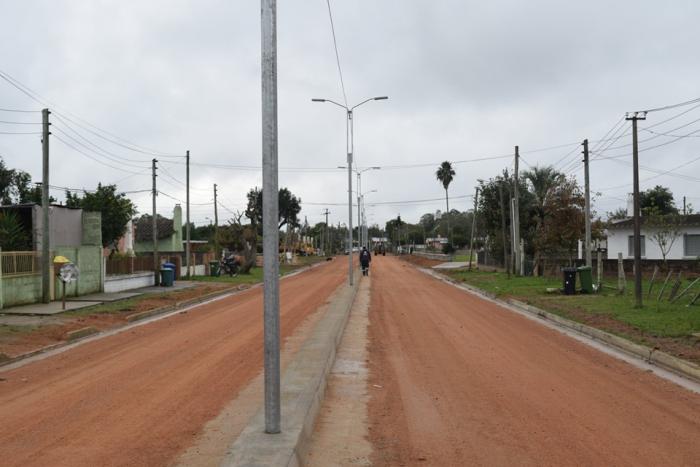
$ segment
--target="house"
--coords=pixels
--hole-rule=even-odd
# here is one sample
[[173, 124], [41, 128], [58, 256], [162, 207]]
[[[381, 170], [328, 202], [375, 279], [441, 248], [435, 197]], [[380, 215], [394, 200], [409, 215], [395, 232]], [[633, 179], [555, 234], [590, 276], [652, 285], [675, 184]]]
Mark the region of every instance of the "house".
[[[666, 260], [690, 260], [700, 258], [700, 214], [692, 214], [690, 215], [680, 215], [677, 230], [678, 235], [668, 236], [667, 244], [669, 245]], [[621, 252], [624, 258], [634, 258], [633, 235], [633, 219], [629, 217], [624, 219], [613, 221], [607, 228], [607, 241], [608, 259], [616, 259]], [[643, 259], [654, 260], [664, 260], [661, 248], [653, 236], [660, 231], [659, 227], [649, 225], [649, 218], [641, 216], [641, 255]]]
[[[173, 210], [173, 217], [170, 219], [158, 216], [157, 220], [158, 236], [158, 252], [166, 254], [169, 253], [180, 253], [184, 252], [182, 233], [182, 208], [178, 203]], [[133, 249], [136, 254], [153, 253], [152, 225], [151, 216], [144, 216], [137, 221], [133, 223]]]
[[438, 250], [442, 250], [443, 246], [448, 244], [448, 239], [445, 237], [437, 236], [439, 237], [431, 238], [426, 238], [425, 243], [428, 248], [430, 248]]
[[[101, 213], [85, 211], [79, 208], [70, 208], [56, 204], [49, 206], [49, 248], [52, 256], [64, 256], [77, 265], [80, 272], [78, 280], [67, 285], [66, 296], [83, 295], [102, 291], [104, 274], [102, 256]], [[23, 304], [35, 303], [41, 301], [42, 297], [40, 254], [42, 250], [43, 212], [41, 206], [31, 203], [14, 205], [0, 206], [0, 213], [14, 213], [29, 239], [24, 251], [2, 252], [2, 268], [0, 302], [0, 308]], [[52, 300], [57, 297], [55, 290], [60, 290], [60, 284], [57, 278], [53, 278], [50, 287]]]

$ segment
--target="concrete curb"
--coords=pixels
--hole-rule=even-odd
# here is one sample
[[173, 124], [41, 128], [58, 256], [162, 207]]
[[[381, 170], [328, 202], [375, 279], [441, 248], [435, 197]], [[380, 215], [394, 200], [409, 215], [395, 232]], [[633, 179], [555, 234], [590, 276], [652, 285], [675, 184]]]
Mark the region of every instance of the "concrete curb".
[[603, 344], [621, 351], [629, 355], [640, 359], [647, 363], [657, 366], [694, 382], [700, 382], [700, 366], [650, 347], [632, 342], [624, 338], [581, 323], [576, 322], [517, 300], [513, 299], [501, 299], [490, 293], [424, 268], [417, 268], [421, 271], [435, 278], [506, 307], [512, 307], [522, 312], [550, 322], [559, 327], [573, 331]]
[[[182, 309], [190, 307], [203, 302], [231, 296], [251, 290], [262, 286], [262, 282], [252, 284], [248, 287], [240, 289], [229, 288], [177, 303], [173, 305], [169, 305], [152, 310], [131, 314], [126, 317], [127, 324], [116, 328], [107, 329], [85, 335], [75, 337], [72, 339], [53, 344], [12, 357], [1, 354], [5, 358], [0, 358], [0, 368], [11, 365], [30, 358], [35, 357], [41, 354], [79, 344], [83, 341], [94, 340], [120, 332], [129, 328], [131, 324], [145, 319], [176, 312]], [[325, 262], [319, 262], [311, 265], [300, 268], [281, 277], [282, 279], [294, 276], [325, 264]]]
[[359, 285], [358, 279], [352, 288], [344, 284], [335, 291], [326, 312], [287, 368], [282, 379], [282, 433], [272, 435], [264, 433], [264, 408], [260, 409], [232, 445], [222, 462], [222, 466], [252, 467], [263, 466], [295, 467], [302, 465], [307, 453], [315, 422], [325, 394], [327, 379], [335, 360], [336, 351], [342, 337]]

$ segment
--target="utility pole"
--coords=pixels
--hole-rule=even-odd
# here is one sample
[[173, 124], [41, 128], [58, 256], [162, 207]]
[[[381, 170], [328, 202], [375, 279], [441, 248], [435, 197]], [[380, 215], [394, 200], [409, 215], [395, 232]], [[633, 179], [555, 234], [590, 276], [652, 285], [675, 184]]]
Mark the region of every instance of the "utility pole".
[[513, 221], [514, 245], [516, 245], [515, 264], [515, 270], [519, 272], [521, 268], [520, 267], [521, 259], [519, 252], [520, 235], [519, 216], [519, 146], [515, 146], [514, 176], [514, 208]]
[[503, 193], [503, 189], [502, 184], [499, 183], [500, 206], [501, 208], [502, 231], [503, 241], [503, 264], [504, 268], [507, 272], [508, 278], [510, 278], [510, 265], [508, 259], [508, 255], [506, 222], [505, 205]]
[[265, 431], [270, 434], [279, 433], [281, 429], [280, 370], [280, 325], [279, 302], [279, 242], [278, 155], [278, 116], [277, 93], [277, 43], [276, 0], [261, 0], [261, 23], [262, 55], [261, 59], [262, 115], [263, 218], [264, 330], [264, 387]]
[[357, 213], [358, 221], [357, 225], [358, 231], [358, 249], [362, 243], [361, 224], [362, 226], [361, 213], [361, 174], [358, 170], [357, 175]]
[[643, 305], [642, 300], [642, 278], [641, 261], [640, 210], [639, 181], [638, 146], [637, 121], [646, 119], [646, 112], [635, 112], [626, 116], [626, 120], [632, 121], [633, 153], [633, 207], [634, 211], [633, 215], [634, 225], [634, 263], [635, 285], [635, 307], [640, 309]]
[[474, 245], [474, 238], [476, 226], [477, 216], [477, 209], [479, 192], [479, 188], [477, 187], [475, 192], [474, 205], [472, 224], [470, 240], [470, 247], [469, 268], [470, 272], [472, 268], [473, 247]]
[[592, 255], [591, 246], [592, 242], [591, 235], [591, 216], [590, 193], [589, 164], [589, 155], [588, 140], [584, 139], [583, 143], [584, 167], [585, 189], [585, 265], [592, 268]]
[[214, 232], [215, 254], [216, 260], [220, 259], [219, 252], [219, 247], [218, 224], [218, 212], [217, 189], [217, 184], [213, 184], [214, 196]]
[[188, 149], [186, 152], [186, 255], [187, 279], [190, 279], [191, 273], [191, 263], [190, 265], [191, 257], [190, 213], [190, 152]]
[[158, 243], [157, 218], [156, 199], [157, 195], [156, 174], [156, 165], [158, 161], [154, 158], [152, 161], [152, 218], [153, 264], [155, 281], [155, 285], [159, 285], [159, 266]]
[[327, 256], [328, 252], [327, 251], [329, 247], [328, 246], [328, 216], [330, 212], [327, 208], [321, 213], [326, 216], [325, 217], [324, 231], [322, 234], [322, 240], [323, 245], [322, 249], [325, 255]]
[[683, 215], [687, 215], [686, 206], [686, 196], [684, 196], [683, 199]]
[[41, 258], [42, 266], [42, 300], [45, 304], [50, 302], [51, 261], [50, 254], [50, 235], [49, 176], [49, 117], [50, 111], [44, 108], [42, 111], [42, 242], [42, 254]]

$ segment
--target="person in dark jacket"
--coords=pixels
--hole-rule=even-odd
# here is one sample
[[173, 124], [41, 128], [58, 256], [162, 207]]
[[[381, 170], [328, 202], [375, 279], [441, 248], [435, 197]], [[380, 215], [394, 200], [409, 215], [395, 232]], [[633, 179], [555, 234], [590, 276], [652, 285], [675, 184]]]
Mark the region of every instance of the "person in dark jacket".
[[371, 260], [371, 255], [369, 251], [368, 251], [366, 247], [363, 247], [361, 252], [360, 253], [359, 257], [363, 275], [366, 276], [368, 275], [369, 267]]

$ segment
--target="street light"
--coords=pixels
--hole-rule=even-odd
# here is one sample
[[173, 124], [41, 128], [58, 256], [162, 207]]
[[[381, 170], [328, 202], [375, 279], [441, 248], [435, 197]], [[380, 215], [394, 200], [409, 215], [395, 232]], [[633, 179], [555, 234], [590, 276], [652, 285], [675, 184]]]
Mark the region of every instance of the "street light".
[[[360, 200], [361, 186], [361, 174], [370, 170], [379, 170], [382, 168], [378, 166], [371, 166], [373, 167], [368, 167], [361, 170], [353, 169], [357, 176], [357, 181], [358, 187], [357, 194], [358, 204], [357, 202], [358, 210], [357, 214], [358, 216], [358, 246], [360, 245], [361, 241], [360, 227], [361, 223]], [[338, 166], [338, 168], [346, 169], [346, 166]]]
[[[366, 212], [365, 208], [364, 199], [365, 195], [378, 192], [374, 189], [360, 194], [358, 200], [358, 213], [359, 211], [359, 205], [362, 204], [362, 213], [360, 226], [362, 226], [361, 229], [361, 235], [360, 239], [363, 246], [368, 247], [368, 234], [366, 222]], [[360, 228], [358, 226], [358, 237], [360, 234]]]
[[[349, 108], [345, 105], [341, 104], [330, 99], [316, 98], [311, 98], [312, 102], [316, 102], [323, 103], [328, 102], [344, 109], [346, 113], [346, 143], [348, 178], [348, 209], [349, 219], [348, 223], [349, 263], [349, 285], [353, 286], [353, 266], [352, 253], [353, 243], [352, 232], [353, 228], [352, 223], [352, 168], [354, 147], [353, 118], [354, 109], [370, 101], [388, 100], [388, 96], [380, 96], [367, 99]], [[359, 234], [359, 225], [358, 227], [358, 236]]]

